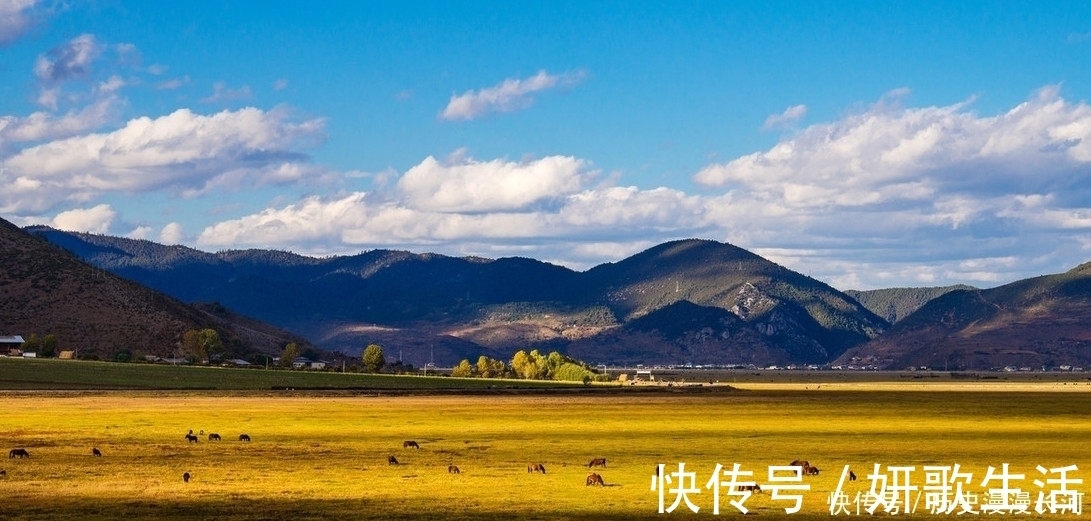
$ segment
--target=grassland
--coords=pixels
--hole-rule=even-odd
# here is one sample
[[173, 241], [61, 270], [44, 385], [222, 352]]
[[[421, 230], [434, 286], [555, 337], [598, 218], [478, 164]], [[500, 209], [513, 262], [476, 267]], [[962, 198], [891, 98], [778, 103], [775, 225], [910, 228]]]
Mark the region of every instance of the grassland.
[[[257, 520], [262, 519], [576, 519], [713, 518], [711, 491], [703, 488], [716, 464], [740, 463], [764, 482], [766, 467], [804, 458], [825, 471], [808, 478], [802, 512], [791, 519], [829, 518], [826, 496], [836, 487], [840, 467], [850, 465], [862, 478], [875, 464], [918, 466], [917, 485], [924, 485], [921, 465], [954, 465], [974, 473], [975, 490], [989, 467], [1010, 463], [1012, 471], [1027, 474], [1022, 488], [1035, 492], [1036, 466], [1079, 465], [1078, 478], [1091, 466], [1090, 392], [900, 392], [762, 390], [707, 392], [675, 392], [596, 395], [368, 396], [345, 392], [94, 391], [0, 392], [0, 448], [26, 447], [32, 458], [2, 460], [0, 519], [36, 520], [71, 519]], [[684, 505], [671, 514], [658, 514], [657, 495], [649, 489], [657, 462], [676, 470], [680, 462], [696, 473], [701, 493], [691, 497], [702, 511], [692, 515]], [[787, 503], [763, 494], [748, 499], [747, 506], [760, 518], [782, 518]], [[584, 486], [589, 459], [606, 457], [605, 488]], [[188, 444], [182, 437], [189, 429], [222, 434], [225, 441]], [[547, 474], [527, 474], [528, 462], [543, 462]], [[870, 486], [863, 478], [846, 488], [851, 495]], [[719, 517], [739, 517], [724, 498]], [[418, 440], [421, 450], [402, 449], [403, 440]], [[244, 431], [254, 439], [250, 444], [236, 440]], [[449, 464], [460, 466], [462, 474], [447, 474]], [[387, 456], [396, 455], [402, 465], [387, 465]], [[92, 458], [91, 447], [98, 447], [105, 456]], [[190, 472], [194, 479], [183, 484], [182, 472]], [[910, 517], [929, 518], [919, 511]]]
[[497, 387], [555, 387], [573, 385], [556, 382], [508, 380], [462, 379], [457, 378], [306, 371], [227, 368], [219, 367], [61, 360], [0, 357], [0, 389], [17, 390], [85, 390], [92, 389], [155, 390], [178, 389], [209, 390], [329, 389], [485, 389]]

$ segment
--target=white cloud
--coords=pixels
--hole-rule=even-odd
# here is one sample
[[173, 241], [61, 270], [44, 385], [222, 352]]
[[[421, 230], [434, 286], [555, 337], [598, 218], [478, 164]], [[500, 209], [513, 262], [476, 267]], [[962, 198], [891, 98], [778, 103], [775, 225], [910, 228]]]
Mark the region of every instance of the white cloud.
[[530, 94], [563, 85], [573, 85], [583, 80], [583, 74], [576, 72], [568, 72], [557, 75], [550, 75], [543, 70], [528, 78], [522, 79], [507, 79], [497, 85], [477, 91], [470, 90], [460, 95], [452, 95], [449, 102], [439, 116], [444, 120], [474, 119], [491, 112], [509, 112], [524, 109], [532, 105], [534, 100]]
[[417, 209], [441, 212], [477, 212], [515, 210], [555, 200], [579, 190], [591, 173], [587, 172], [588, 163], [572, 157], [553, 156], [521, 163], [498, 160], [482, 162], [467, 158], [457, 158], [445, 165], [431, 156], [410, 169], [398, 181], [397, 188], [405, 197], [407, 205]]
[[185, 237], [182, 225], [176, 222], [171, 222], [163, 227], [160, 233], [159, 240], [160, 244], [171, 245], [182, 244], [185, 239]]
[[131, 239], [142, 240], [147, 240], [151, 233], [153, 229], [149, 226], [138, 226], [124, 236]]
[[35, 23], [33, 18], [29, 13], [38, 2], [38, 0], [1, 0], [0, 5], [0, 47], [13, 43], [27, 31]]
[[788, 127], [805, 116], [808, 109], [805, 105], [800, 104], [788, 107], [783, 113], [771, 115], [765, 120], [761, 130], [768, 130]]
[[101, 204], [94, 207], [85, 209], [75, 209], [58, 213], [53, 219], [51, 225], [55, 228], [68, 231], [82, 232], [103, 234], [107, 233], [113, 220], [117, 214], [109, 204]]
[[85, 107], [78, 111], [71, 111], [60, 117], [44, 112], [36, 112], [24, 118], [12, 116], [0, 116], [0, 157], [3, 157], [5, 151], [18, 143], [35, 142], [73, 136], [100, 127], [108, 121], [116, 110], [119, 100], [115, 97], [107, 97]]
[[88, 34], [83, 34], [63, 44], [53, 48], [44, 55], [40, 55], [35, 64], [34, 73], [43, 85], [53, 85], [73, 79], [81, 79], [90, 75], [92, 62], [101, 54], [102, 46], [96, 42], [94, 35]]
[[322, 137], [323, 121], [318, 119], [293, 123], [285, 110], [262, 111], [253, 107], [205, 116], [183, 109], [155, 119], [144, 117], [131, 120], [123, 127], [112, 132], [81, 135], [26, 148], [0, 162], [0, 184], [19, 178], [41, 183], [38, 197], [14, 202], [5, 199], [18, 198], [20, 194], [0, 193], [0, 208], [13, 206], [40, 211], [49, 207], [48, 201], [85, 200], [107, 192], [137, 193], [168, 188], [194, 196], [211, 186], [231, 189], [258, 184], [293, 181], [314, 173], [314, 169], [292, 166], [308, 159], [297, 148]]
[[253, 96], [250, 87], [245, 85], [237, 89], [228, 88], [223, 82], [216, 82], [213, 89], [213, 93], [209, 96], [201, 99], [200, 102], [205, 103], [218, 103], [235, 101], [250, 100]]
[[289, 80], [284, 78], [280, 78], [275, 81], [273, 85], [274, 90], [279, 91], [285, 90], [289, 85]]

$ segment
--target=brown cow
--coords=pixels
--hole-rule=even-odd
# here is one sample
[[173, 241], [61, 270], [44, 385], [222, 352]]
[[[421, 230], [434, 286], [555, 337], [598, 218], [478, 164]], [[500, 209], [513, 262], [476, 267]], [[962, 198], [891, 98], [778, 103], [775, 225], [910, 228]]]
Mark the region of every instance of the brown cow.
[[449, 474], [460, 474], [460, 468], [454, 465], [449, 465], [448, 470]]
[[543, 474], [547, 473], [544, 465], [540, 463], [530, 463], [527, 468], [528, 473], [539, 472]]
[[251, 440], [250, 436], [247, 434], [240, 434], [238, 439], [240, 440], [238, 441], [243, 441], [250, 442]]
[[29, 458], [30, 456], [29, 452], [22, 448], [18, 448], [16, 449], [12, 449], [9, 453], [9, 459], [13, 459], [17, 457], [22, 458]]
[[598, 485], [599, 486], [605, 486], [603, 479], [600, 474], [594, 473], [589, 473], [586, 479], [586, 486]]
[[817, 467], [811, 466], [805, 469], [805, 473], [809, 475], [819, 475], [820, 469]]
[[807, 460], [796, 460], [789, 464], [792, 466], [798, 466], [802, 468], [802, 474], [806, 475], [810, 474], [810, 470], [811, 466]]
[[391, 455], [389, 456], [388, 457], [388, 465], [398, 465], [399, 463], [395, 456]]
[[210, 433], [208, 436], [208, 440], [211, 441], [220, 441], [222, 440], [221, 436], [217, 433]]
[[588, 467], [591, 468], [598, 466], [606, 468], [606, 458], [595, 458], [590, 461]]
[[97, 457], [101, 457], [103, 455], [102, 454], [100, 450], [96, 448], [92, 448], [92, 452], [93, 456]]
[[410, 440], [409, 441], [405, 441], [403, 444], [403, 448], [411, 448], [420, 449], [419, 445], [416, 441]]

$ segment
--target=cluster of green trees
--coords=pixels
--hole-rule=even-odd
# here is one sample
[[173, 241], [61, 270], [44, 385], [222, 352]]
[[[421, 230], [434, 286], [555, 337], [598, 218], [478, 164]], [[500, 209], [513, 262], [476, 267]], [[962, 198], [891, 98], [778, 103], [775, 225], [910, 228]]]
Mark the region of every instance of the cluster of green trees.
[[521, 350], [514, 354], [512, 360], [508, 363], [482, 355], [475, 365], [464, 359], [452, 370], [451, 377], [508, 378], [585, 382], [598, 381], [605, 381], [610, 378], [606, 375], [600, 374], [584, 362], [574, 359], [555, 351], [546, 356], [535, 350], [528, 352]]
[[37, 353], [37, 356], [49, 358], [57, 356], [58, 352], [58, 341], [55, 335], [49, 333], [43, 337], [39, 337], [36, 333], [31, 333], [24, 341], [22, 348], [23, 351]]

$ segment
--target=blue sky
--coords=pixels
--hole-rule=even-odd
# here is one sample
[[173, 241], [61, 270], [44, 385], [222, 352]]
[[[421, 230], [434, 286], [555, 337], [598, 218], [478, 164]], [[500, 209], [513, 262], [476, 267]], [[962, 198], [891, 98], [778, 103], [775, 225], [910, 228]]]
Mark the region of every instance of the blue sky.
[[1091, 259], [1091, 3], [1077, 2], [482, 2], [194, 2], [0, 0], [0, 187], [0, 217], [22, 225], [35, 224], [189, 245], [200, 249], [273, 248], [314, 255], [347, 254], [379, 248], [489, 257], [527, 256], [579, 269], [623, 258], [666, 240], [694, 237], [730, 242], [845, 290], [968, 283], [982, 288], [1070, 268]]

